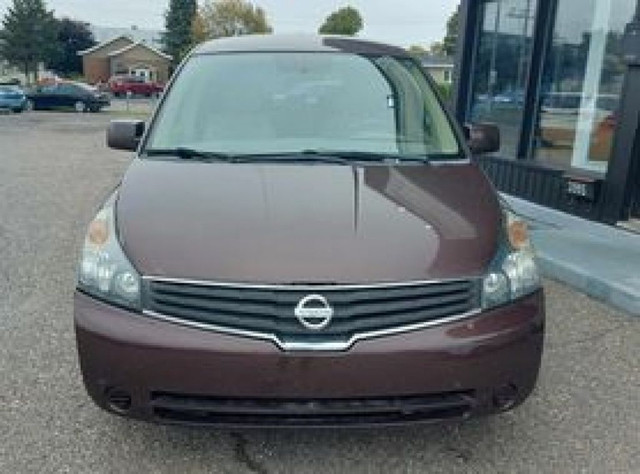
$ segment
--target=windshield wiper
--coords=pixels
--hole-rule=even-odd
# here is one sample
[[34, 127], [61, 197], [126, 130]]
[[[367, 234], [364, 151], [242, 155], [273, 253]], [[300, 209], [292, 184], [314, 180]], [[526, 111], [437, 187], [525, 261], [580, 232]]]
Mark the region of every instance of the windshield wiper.
[[308, 149], [295, 152], [269, 153], [261, 154], [237, 155], [237, 158], [242, 161], [263, 161], [286, 162], [316, 162], [352, 166], [357, 162], [385, 162], [390, 161], [395, 162], [408, 161], [420, 163], [429, 163], [429, 157], [415, 157], [392, 154], [354, 151], [340, 151], [317, 149]]
[[220, 152], [215, 152], [199, 150], [186, 147], [175, 147], [177, 148], [159, 149], [147, 149], [143, 152], [148, 156], [174, 156], [184, 160], [205, 161], [214, 161], [235, 163], [240, 161], [238, 155], [236, 155]]
[[238, 154], [199, 150], [186, 147], [177, 147], [165, 149], [148, 149], [143, 152], [148, 156], [174, 156], [184, 160], [211, 161], [234, 163], [277, 162], [313, 162], [351, 166], [356, 162], [412, 162], [425, 164], [429, 162], [429, 157], [425, 156], [420, 157], [357, 151], [340, 151], [316, 149], [303, 150], [296, 152], [270, 153]]
[[407, 156], [392, 154], [357, 151], [338, 151], [317, 149], [319, 150], [306, 150], [300, 153], [301, 155], [308, 156], [334, 157], [349, 161], [372, 162], [384, 162], [388, 161], [399, 162], [404, 162], [429, 163], [429, 156]]
[[277, 162], [292, 162], [297, 161], [330, 163], [328, 164], [349, 165], [353, 164], [350, 160], [330, 154], [311, 152], [260, 153], [250, 154], [231, 154], [219, 152], [213, 152], [182, 147], [162, 149], [149, 149], [145, 150], [146, 156], [162, 156], [177, 157], [184, 160], [192, 160], [208, 162], [217, 161], [217, 162], [240, 163]]
[[293, 152], [271, 153], [239, 155], [240, 159], [248, 161], [261, 161], [284, 162], [310, 162], [343, 165], [349, 166], [353, 164], [351, 160], [347, 159], [338, 154], [332, 153], [325, 153], [320, 151], [310, 150], [302, 150], [304, 151]]

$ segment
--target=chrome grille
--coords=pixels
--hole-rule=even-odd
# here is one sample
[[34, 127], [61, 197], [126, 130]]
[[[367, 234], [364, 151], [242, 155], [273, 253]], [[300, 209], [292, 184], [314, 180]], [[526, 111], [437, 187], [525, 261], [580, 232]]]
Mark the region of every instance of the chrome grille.
[[[198, 326], [273, 340], [283, 347], [323, 346], [336, 348], [349, 346], [354, 340], [413, 329], [424, 324], [434, 324], [477, 311], [480, 305], [479, 280], [468, 280], [364, 286], [314, 285], [259, 286], [219, 284], [145, 278], [143, 303], [146, 313], [153, 316], [165, 316], [176, 322], [194, 323]], [[324, 296], [335, 312], [330, 324], [320, 331], [312, 331], [304, 327], [294, 314], [295, 306], [310, 293]]]

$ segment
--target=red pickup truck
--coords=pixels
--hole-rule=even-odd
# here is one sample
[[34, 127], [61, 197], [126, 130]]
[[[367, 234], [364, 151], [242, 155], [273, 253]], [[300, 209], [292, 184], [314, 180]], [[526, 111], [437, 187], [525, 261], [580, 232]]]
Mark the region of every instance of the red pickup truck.
[[146, 81], [144, 78], [135, 76], [114, 76], [108, 81], [109, 89], [113, 95], [117, 97], [126, 95], [128, 93], [136, 95], [143, 95], [148, 97], [159, 94], [163, 91], [163, 85], [153, 82]]

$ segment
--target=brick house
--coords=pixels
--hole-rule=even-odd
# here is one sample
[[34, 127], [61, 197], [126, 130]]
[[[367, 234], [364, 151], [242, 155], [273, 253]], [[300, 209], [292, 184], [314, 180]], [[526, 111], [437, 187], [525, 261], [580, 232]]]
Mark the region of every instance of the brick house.
[[116, 74], [134, 75], [144, 77], [148, 80], [164, 83], [168, 81], [170, 73], [171, 56], [167, 55], [155, 48], [143, 42], [137, 42], [127, 36], [118, 36], [78, 53], [83, 58], [83, 72], [86, 79], [89, 83], [107, 82], [110, 77]]

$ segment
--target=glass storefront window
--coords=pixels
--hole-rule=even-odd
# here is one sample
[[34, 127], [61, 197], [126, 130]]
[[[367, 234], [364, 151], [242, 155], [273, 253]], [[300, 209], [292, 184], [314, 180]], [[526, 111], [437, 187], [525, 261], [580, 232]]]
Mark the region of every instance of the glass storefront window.
[[576, 168], [606, 173], [611, 153], [612, 143], [625, 70], [621, 52], [624, 28], [633, 16], [636, 0], [559, 0], [553, 39], [544, 70], [535, 138], [537, 160], [561, 168]]
[[491, 122], [497, 124], [501, 130], [502, 141], [501, 156], [515, 158], [517, 151], [523, 115], [525, 92], [532, 46], [537, 0], [487, 0], [482, 4], [482, 23], [473, 76], [474, 86], [471, 109], [471, 118], [473, 122]]

